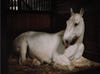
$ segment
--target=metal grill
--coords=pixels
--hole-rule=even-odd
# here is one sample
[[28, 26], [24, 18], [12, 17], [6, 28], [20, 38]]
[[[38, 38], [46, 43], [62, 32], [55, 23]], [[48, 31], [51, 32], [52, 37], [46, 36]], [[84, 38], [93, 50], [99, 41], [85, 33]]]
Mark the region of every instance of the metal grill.
[[54, 0], [9, 0], [9, 10], [18, 11], [18, 10], [21, 11], [50, 11], [52, 8], [52, 1]]

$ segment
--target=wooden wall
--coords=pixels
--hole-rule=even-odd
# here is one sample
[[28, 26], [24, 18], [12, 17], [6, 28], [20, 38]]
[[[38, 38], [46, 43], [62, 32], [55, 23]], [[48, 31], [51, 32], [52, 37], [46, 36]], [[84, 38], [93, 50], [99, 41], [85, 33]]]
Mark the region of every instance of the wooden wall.
[[10, 54], [14, 51], [13, 48], [13, 40], [20, 34], [27, 31], [41, 31], [50, 32], [51, 30], [51, 15], [50, 15], [46, 13], [44, 14], [45, 13], [40, 14], [42, 13], [36, 13], [22, 12], [24, 13], [20, 12], [13, 12], [12, 14], [12, 12], [8, 14], [7, 17], [6, 32], [6, 36], [7, 40], [6, 41], [8, 49], [10, 49], [8, 52], [8, 54]]
[[27, 31], [39, 30], [43, 31], [47, 31], [48, 30], [49, 31], [51, 27], [51, 24], [50, 15], [46, 14], [33, 14], [22, 12], [24, 13], [12, 13], [8, 15], [7, 16], [7, 23], [8, 31], [11, 33], [21, 33]]

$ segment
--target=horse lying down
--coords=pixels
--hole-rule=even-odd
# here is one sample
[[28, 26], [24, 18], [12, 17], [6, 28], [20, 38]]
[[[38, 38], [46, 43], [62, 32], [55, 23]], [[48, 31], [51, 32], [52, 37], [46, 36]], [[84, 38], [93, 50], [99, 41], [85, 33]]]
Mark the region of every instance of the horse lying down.
[[62, 31], [55, 33], [51, 34], [53, 33], [36, 32], [34, 31], [26, 32], [18, 36], [14, 41], [14, 48], [20, 53], [19, 62], [21, 64], [25, 62], [27, 58], [26, 59], [27, 47], [29, 51], [29, 55], [32, 57], [35, 57], [36, 59], [37, 60], [33, 60], [34, 64], [39, 65], [44, 62], [49, 63], [53, 63], [53, 66], [60, 68], [65, 68], [63, 69], [68, 68], [70, 70], [72, 70], [73, 69], [75, 65], [74, 62], [79, 61], [82, 56], [84, 49], [83, 39], [84, 33], [84, 21], [82, 15], [83, 17], [83, 11], [81, 8], [80, 13], [74, 13], [72, 9], [72, 8], [70, 9], [71, 13], [71, 17], [66, 21], [67, 27], [64, 31]]

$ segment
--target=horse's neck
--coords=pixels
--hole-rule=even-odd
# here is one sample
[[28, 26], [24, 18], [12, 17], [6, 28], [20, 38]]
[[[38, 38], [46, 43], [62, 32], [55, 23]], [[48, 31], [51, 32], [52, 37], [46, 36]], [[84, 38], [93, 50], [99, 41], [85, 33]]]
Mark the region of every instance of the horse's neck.
[[83, 33], [79, 38], [77, 42], [80, 43], [84, 42], [83, 41], [84, 35]]
[[64, 35], [64, 31], [66, 30], [62, 30], [56, 33], [56, 34], [62, 37]]
[[77, 42], [82, 43], [83, 42], [84, 34], [85, 26], [83, 21], [81, 22], [82, 28], [82, 33]]

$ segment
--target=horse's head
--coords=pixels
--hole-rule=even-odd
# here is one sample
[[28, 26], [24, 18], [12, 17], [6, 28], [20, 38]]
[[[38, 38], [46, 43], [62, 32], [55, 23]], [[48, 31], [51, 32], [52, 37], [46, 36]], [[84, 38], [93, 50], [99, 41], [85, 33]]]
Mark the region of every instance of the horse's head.
[[[82, 8], [80, 11], [80, 13], [74, 13], [72, 9], [73, 8], [70, 9], [71, 15], [71, 16], [66, 22], [67, 25], [63, 38], [64, 43], [66, 47], [70, 45], [72, 45], [76, 43], [78, 41], [78, 42], [82, 42], [83, 41], [84, 29], [84, 22], [83, 17], [82, 17], [84, 12]], [[78, 40], [78, 39], [79, 39], [80, 40]]]

